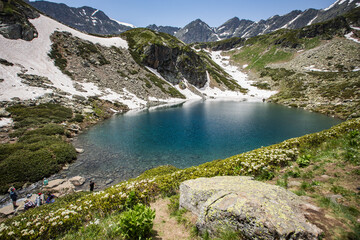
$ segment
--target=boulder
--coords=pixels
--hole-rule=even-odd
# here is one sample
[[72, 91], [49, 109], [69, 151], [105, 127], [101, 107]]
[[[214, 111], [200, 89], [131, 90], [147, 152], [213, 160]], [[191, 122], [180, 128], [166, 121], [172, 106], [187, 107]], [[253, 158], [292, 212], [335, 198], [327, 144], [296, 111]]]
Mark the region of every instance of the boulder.
[[262, 182], [256, 181], [249, 177], [238, 177], [222, 176], [224, 177], [204, 178], [200, 178], [183, 182], [180, 186], [180, 207], [188, 209], [198, 216], [197, 226], [200, 232], [208, 231], [212, 235], [216, 235], [218, 229], [238, 231], [242, 233], [246, 238], [253, 239], [317, 239], [322, 232], [320, 229], [306, 220], [304, 210], [302, 206], [308, 204], [300, 199], [297, 195], [278, 186], [267, 184]]
[[75, 192], [75, 186], [69, 181], [65, 181], [65, 182], [61, 184], [56, 187], [52, 188], [52, 191], [51, 191], [55, 196], [59, 197], [67, 195]]
[[84, 149], [80, 148], [75, 148], [76, 152], [79, 153], [84, 153]]
[[85, 179], [82, 177], [80, 176], [76, 176], [69, 179], [69, 181], [75, 186], [80, 186], [84, 184], [85, 183]]
[[75, 185], [68, 179], [58, 179], [50, 181], [49, 181], [48, 185], [43, 187], [43, 191], [52, 193], [53, 194], [58, 197], [59, 197], [75, 192]]
[[67, 180], [65, 179], [58, 179], [50, 181], [49, 181], [47, 185], [43, 187], [45, 188], [43, 189], [47, 188], [49, 189], [54, 188], [62, 184]]
[[12, 115], [3, 108], [0, 108], [0, 117], [10, 117], [8, 116]]

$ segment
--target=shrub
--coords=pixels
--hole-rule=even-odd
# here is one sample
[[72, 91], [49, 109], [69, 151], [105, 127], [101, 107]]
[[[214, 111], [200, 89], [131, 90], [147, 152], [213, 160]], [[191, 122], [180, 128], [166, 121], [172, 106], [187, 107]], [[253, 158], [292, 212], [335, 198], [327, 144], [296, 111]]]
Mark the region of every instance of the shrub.
[[290, 177], [295, 178], [299, 178], [301, 175], [299, 169], [295, 169], [294, 171], [292, 170], [288, 171], [286, 174]]
[[72, 110], [68, 108], [61, 106], [57, 104], [41, 104], [37, 106], [33, 106], [15, 105], [6, 109], [11, 113], [12, 117], [16, 123], [15, 124], [15, 128], [20, 128], [30, 126], [37, 126], [41, 124], [52, 123], [50, 122], [56, 123], [60, 123], [69, 119], [71, 119], [72, 115]]
[[310, 165], [310, 161], [312, 157], [310, 154], [305, 155], [299, 156], [297, 160], [296, 161], [300, 168], [301, 167], [306, 167]]
[[49, 135], [55, 135], [59, 134], [60, 135], [64, 135], [64, 131], [65, 131], [63, 127], [55, 124], [47, 124], [42, 127], [35, 130], [29, 131], [24, 134], [27, 135]]
[[52, 144], [54, 145], [49, 146], [49, 148], [55, 156], [55, 158], [58, 164], [62, 164], [69, 163], [73, 160], [76, 159], [76, 151], [73, 146], [69, 144], [64, 142], [59, 142], [61, 143]]
[[153, 224], [153, 221], [155, 217], [155, 211], [150, 208], [142, 204], [137, 204], [139, 205], [135, 205], [133, 209], [130, 209], [122, 213], [118, 222], [119, 230], [123, 235], [127, 239], [141, 239], [146, 238], [151, 236]]
[[76, 114], [74, 118], [72, 120], [75, 122], [80, 122], [78, 123], [83, 122], [84, 118], [85, 117], [81, 114]]

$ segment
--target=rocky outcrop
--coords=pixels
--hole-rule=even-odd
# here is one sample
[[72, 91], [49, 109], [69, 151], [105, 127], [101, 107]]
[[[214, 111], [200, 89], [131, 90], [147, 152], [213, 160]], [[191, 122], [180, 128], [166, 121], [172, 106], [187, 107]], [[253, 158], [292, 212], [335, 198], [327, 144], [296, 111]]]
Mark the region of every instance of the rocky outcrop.
[[[82, 83], [93, 83], [101, 89], [106, 88], [112, 89], [116, 93], [128, 95], [124, 90], [125, 89], [138, 97], [142, 99], [147, 100], [149, 96], [155, 96], [162, 99], [166, 99], [170, 97], [177, 97], [170, 94], [168, 90], [173, 87], [170, 84], [157, 78], [154, 74], [150, 73], [137, 63], [133, 59], [128, 50], [114, 47], [109, 48], [80, 39], [67, 32], [55, 32], [51, 37], [53, 43], [50, 55], [55, 60], [55, 65], [59, 67], [63, 72], [71, 77], [75, 81], [74, 85], [78, 91], [86, 91], [83, 87]], [[175, 93], [181, 94], [174, 89]]]
[[161, 33], [146, 29], [133, 29], [122, 34], [127, 40], [135, 60], [141, 64], [157, 70], [165, 79], [173, 84], [177, 84], [184, 80], [184, 78], [191, 84], [200, 88], [204, 86], [207, 81], [206, 69], [207, 69], [206, 63], [203, 60], [195, 51], [185, 44], [169, 34]]
[[206, 67], [199, 56], [194, 52], [189, 49], [179, 48], [172, 48], [165, 45], [154, 44], [146, 47], [145, 46], [144, 53], [145, 56], [143, 62], [145, 65], [158, 70], [159, 73], [166, 79], [173, 84], [179, 84], [184, 78], [188, 80], [193, 85], [200, 88], [204, 86], [207, 80], [206, 71]]
[[317, 239], [322, 231], [317, 227], [306, 220], [305, 215], [305, 210], [309, 204], [304, 202], [296, 195], [278, 186], [267, 184], [253, 180], [249, 177], [229, 177], [200, 178], [183, 182], [180, 186], [180, 207], [188, 209], [199, 216], [197, 223], [198, 229], [202, 232], [208, 231], [215, 236], [218, 230], [231, 230], [239, 232], [248, 239]]
[[32, 19], [36, 18], [40, 16], [38, 12], [25, 3], [21, 1], [0, 1], [3, 5], [0, 14], [0, 34], [6, 38], [13, 39], [22, 39], [28, 41], [30, 41], [36, 37], [37, 37], [38, 33], [35, 27], [30, 23], [28, 19]]
[[76, 176], [69, 179], [57, 179], [49, 181], [47, 185], [42, 188], [42, 191], [51, 193], [58, 197], [61, 197], [71, 193], [73, 193], [76, 191], [76, 187], [80, 187], [81, 186], [85, 183], [85, 179], [80, 176]]

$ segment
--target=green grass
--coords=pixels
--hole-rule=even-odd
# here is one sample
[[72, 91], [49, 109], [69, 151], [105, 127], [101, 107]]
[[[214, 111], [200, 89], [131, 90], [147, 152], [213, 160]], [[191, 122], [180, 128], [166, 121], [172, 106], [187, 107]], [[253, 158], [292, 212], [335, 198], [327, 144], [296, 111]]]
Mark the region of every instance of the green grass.
[[[310, 156], [311, 161], [301, 168], [299, 167], [287, 167], [286, 171], [277, 177], [277, 184], [283, 187], [287, 187], [288, 178], [294, 178], [302, 184], [298, 187], [291, 187], [292, 191], [299, 196], [306, 195], [315, 199], [321, 207], [326, 208], [329, 214], [340, 222], [344, 224], [344, 226], [338, 226], [334, 228], [330, 226], [327, 227], [327, 236], [334, 235], [334, 239], [347, 239], [350, 235], [354, 240], [360, 237], [359, 233], [360, 226], [357, 220], [359, 216], [359, 210], [360, 196], [356, 191], [357, 184], [359, 177], [359, 171], [360, 163], [357, 161], [349, 161], [346, 154], [350, 146], [354, 155], [360, 155], [360, 135], [359, 130], [355, 130], [351, 128], [343, 134], [335, 138], [329, 139], [315, 146], [311, 145], [300, 149], [299, 158], [304, 158], [304, 156]], [[342, 197], [335, 201], [330, 199], [328, 195], [341, 195]], [[320, 177], [325, 174], [329, 175], [326, 178]], [[344, 227], [352, 230], [345, 231]]]
[[274, 63], [282, 61], [287, 61], [292, 58], [294, 53], [290, 51], [289, 52], [278, 48], [274, 46], [269, 47], [266, 43], [260, 43], [262, 42], [251, 45], [246, 45], [241, 49], [239, 53], [233, 54], [232, 59], [237, 62], [244, 62], [248, 63], [248, 69], [254, 69], [258, 71], [262, 70], [266, 65], [270, 63]]

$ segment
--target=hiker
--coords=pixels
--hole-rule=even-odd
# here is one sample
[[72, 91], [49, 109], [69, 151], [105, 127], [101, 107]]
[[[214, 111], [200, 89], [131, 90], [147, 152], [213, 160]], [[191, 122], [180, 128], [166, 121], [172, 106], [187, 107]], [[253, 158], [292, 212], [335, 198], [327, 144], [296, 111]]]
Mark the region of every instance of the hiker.
[[35, 208], [35, 204], [31, 201], [27, 199], [23, 202], [25, 202], [24, 207], [25, 210], [27, 210], [31, 208]]
[[10, 197], [12, 200], [14, 211], [18, 206], [17, 204], [16, 206], [17, 196], [18, 198], [16, 191], [15, 193], [15, 189], [14, 187], [10, 187], [9, 191], [10, 193]]
[[49, 192], [48, 197], [46, 200], [46, 204], [54, 203], [55, 201], [55, 195], [54, 195], [50, 193]]
[[95, 184], [91, 179], [90, 181], [90, 191], [92, 192], [94, 189]]
[[44, 187], [48, 185], [48, 179], [44, 178], [43, 181], [43, 185]]
[[38, 193], [38, 197], [37, 195], [35, 202], [36, 207], [38, 207], [42, 205], [43, 204], [42, 197], [42, 193]]

